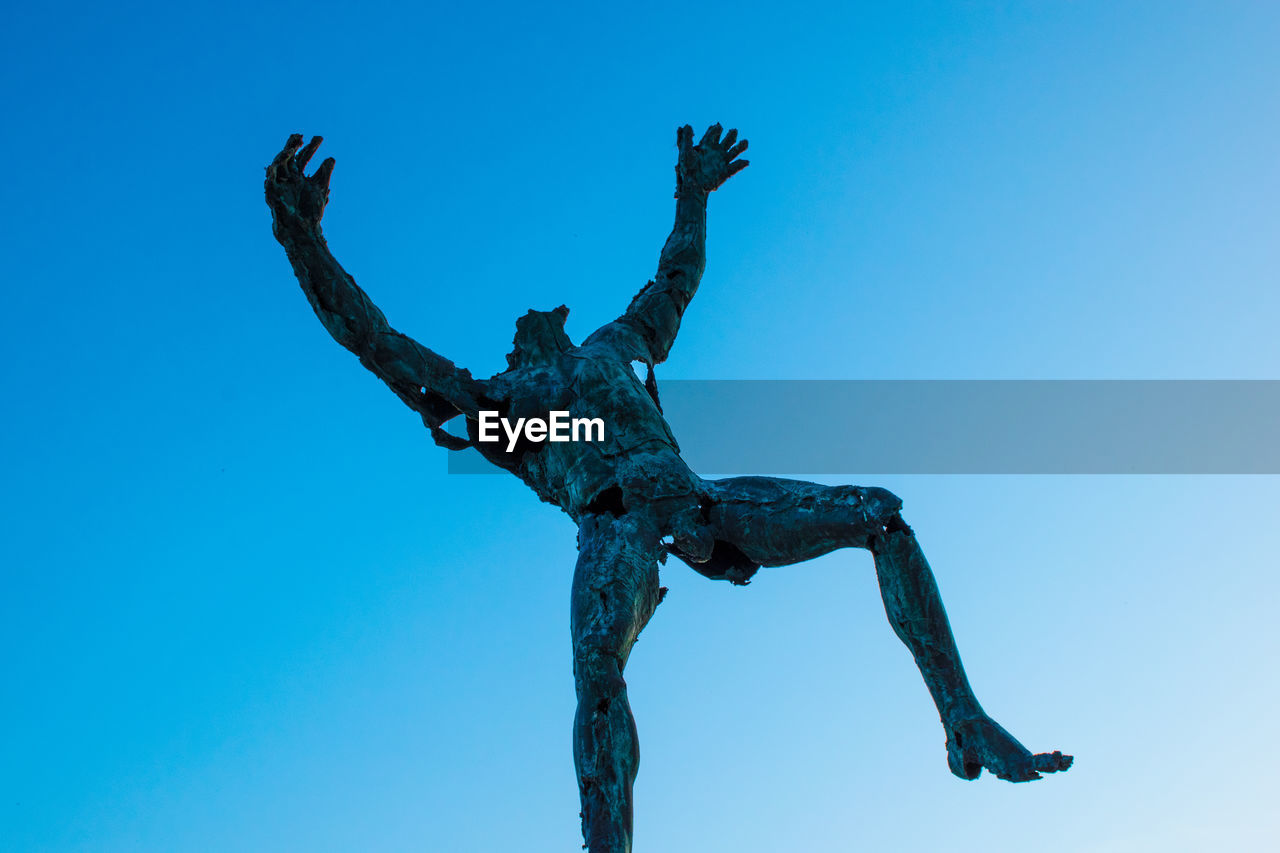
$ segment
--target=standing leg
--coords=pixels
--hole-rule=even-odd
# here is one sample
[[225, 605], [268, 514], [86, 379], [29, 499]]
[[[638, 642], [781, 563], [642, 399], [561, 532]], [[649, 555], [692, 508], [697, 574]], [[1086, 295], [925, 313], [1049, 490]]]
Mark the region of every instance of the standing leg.
[[968, 682], [934, 577], [913, 533], [900, 516], [901, 501], [884, 489], [828, 486], [756, 476], [708, 482], [708, 516], [717, 540], [726, 540], [727, 547], [757, 566], [779, 566], [799, 562], [842, 547], [863, 547], [872, 551], [881, 593], [890, 625], [912, 654], [938, 710], [947, 735], [948, 765], [954, 774], [964, 779], [976, 779], [984, 767], [1007, 781], [1031, 781], [1043, 773], [1068, 769], [1073, 758], [1058, 752], [1033, 755], [984, 712]]
[[579, 557], [573, 581], [571, 620], [578, 705], [574, 725], [574, 757], [581, 795], [583, 835], [590, 853], [630, 853], [632, 833], [632, 788], [639, 761], [636, 729], [627, 698], [623, 671], [636, 638], [654, 612], [659, 600], [658, 559], [662, 552], [656, 527], [642, 513], [630, 513], [616, 518], [608, 514], [587, 516], [579, 528]]

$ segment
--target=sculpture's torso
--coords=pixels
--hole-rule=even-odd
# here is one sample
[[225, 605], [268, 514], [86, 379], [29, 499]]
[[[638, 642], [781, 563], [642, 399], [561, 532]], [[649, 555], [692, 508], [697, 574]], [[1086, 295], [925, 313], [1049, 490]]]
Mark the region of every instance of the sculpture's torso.
[[512, 453], [506, 453], [506, 441], [476, 445], [490, 461], [517, 474], [545, 500], [559, 506], [576, 519], [599, 502], [620, 500], [624, 507], [652, 504], [666, 498], [696, 498], [699, 481], [680, 457], [678, 444], [655, 402], [628, 363], [608, 347], [590, 344], [571, 348], [543, 364], [512, 369], [486, 381], [486, 395], [512, 423], [517, 418], [547, 418], [549, 411], [568, 411], [572, 418], [601, 418], [604, 423], [604, 441], [529, 442], [522, 439]]

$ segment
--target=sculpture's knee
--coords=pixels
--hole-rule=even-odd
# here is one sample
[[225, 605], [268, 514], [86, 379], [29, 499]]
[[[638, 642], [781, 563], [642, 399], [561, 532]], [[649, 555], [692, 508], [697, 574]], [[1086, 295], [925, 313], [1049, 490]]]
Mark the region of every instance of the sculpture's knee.
[[863, 495], [863, 510], [868, 520], [886, 524], [892, 519], [897, 517], [903, 505], [903, 501], [887, 489], [876, 487], [863, 487], [862, 491]]
[[625, 695], [626, 685], [622, 672], [622, 663], [617, 653], [595, 646], [584, 646], [575, 651], [574, 668], [575, 682], [579, 701], [589, 701], [595, 704], [597, 710], [606, 712], [616, 699]]
[[900, 498], [883, 488], [869, 487], [864, 490], [864, 514], [871, 531], [865, 546], [875, 554], [880, 555], [892, 544], [900, 540], [914, 542], [913, 532], [903, 519], [900, 513], [903, 504]]

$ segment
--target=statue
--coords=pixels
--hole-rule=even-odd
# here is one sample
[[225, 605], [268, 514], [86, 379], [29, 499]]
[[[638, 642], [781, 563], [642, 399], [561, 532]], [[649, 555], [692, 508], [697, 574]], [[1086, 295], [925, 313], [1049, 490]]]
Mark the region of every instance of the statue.
[[[329, 251], [320, 226], [335, 160], [327, 158], [310, 177], [303, 172], [322, 140], [293, 135], [267, 169], [265, 187], [275, 235], [284, 248], [308, 300], [328, 332], [420, 416], [436, 442], [452, 450], [474, 447], [490, 462], [514, 474], [577, 522], [579, 555], [571, 587], [571, 635], [578, 706], [572, 734], [585, 842], [591, 853], [619, 853], [632, 849], [632, 788], [638, 762], [637, 737], [623, 674], [631, 648], [666, 592], [659, 584], [658, 567], [671, 553], [706, 577], [744, 586], [759, 568], [791, 565], [848, 546], [871, 551], [886, 612], [893, 630], [911, 652], [941, 716], [950, 771], [964, 780], [976, 779], [984, 767], [1002, 779], [1020, 783], [1071, 767], [1072, 757], [1059, 752], [1032, 754], [986, 714], [967, 680], [930, 567], [893, 493], [875, 487], [831, 486], [767, 477], [703, 480], [686, 466], [660, 408], [652, 367], [666, 359], [704, 270], [707, 196], [749, 163], [739, 157], [748, 144], [713, 124], [695, 146], [691, 126], [677, 130], [676, 217], [653, 281], [647, 282], [622, 315], [575, 345], [563, 330], [568, 308], [529, 312], [519, 319], [507, 370], [483, 381], [395, 329]], [[600, 440], [539, 441], [527, 430], [508, 441], [481, 441], [480, 417], [535, 418], [554, 412], [601, 419], [606, 427]], [[459, 415], [466, 420], [467, 437], [446, 432], [442, 425]], [[631, 363], [645, 363], [648, 378], [642, 385]]]

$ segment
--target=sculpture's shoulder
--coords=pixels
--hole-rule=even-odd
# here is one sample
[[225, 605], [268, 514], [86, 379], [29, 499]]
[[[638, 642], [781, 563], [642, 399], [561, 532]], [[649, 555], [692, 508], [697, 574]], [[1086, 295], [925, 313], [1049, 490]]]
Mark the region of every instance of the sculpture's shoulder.
[[646, 362], [651, 358], [648, 346], [639, 329], [631, 323], [621, 318], [600, 328], [585, 340], [582, 345], [576, 349], [593, 357], [627, 363], [634, 361]]

